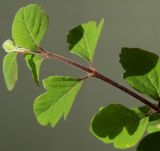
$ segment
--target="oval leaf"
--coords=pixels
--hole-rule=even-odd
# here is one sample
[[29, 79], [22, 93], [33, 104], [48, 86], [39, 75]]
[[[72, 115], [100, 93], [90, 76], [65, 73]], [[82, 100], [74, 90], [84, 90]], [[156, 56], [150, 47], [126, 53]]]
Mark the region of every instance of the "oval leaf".
[[35, 99], [34, 106], [34, 112], [39, 123], [44, 126], [48, 124], [51, 124], [52, 127], [54, 127], [63, 115], [65, 120], [70, 110], [74, 100], [82, 84], [82, 81], [79, 79], [71, 78], [71, 77], [51, 76], [44, 80], [43, 83], [44, 87], [47, 91], [42, 94]]
[[12, 36], [17, 47], [27, 48], [28, 49], [32, 50], [36, 50], [40, 43], [48, 27], [48, 17], [44, 10], [37, 4], [31, 4], [24, 7], [22, 7], [16, 14], [13, 22], [12, 29]]
[[149, 96], [155, 100], [160, 101], [160, 79], [158, 75], [160, 75], [160, 62], [159, 57], [155, 54], [136, 48], [123, 48], [120, 55], [120, 62], [125, 70], [124, 77], [124, 78], [133, 88], [146, 95]]
[[42, 57], [35, 55], [30, 54], [26, 54], [25, 56], [25, 60], [29, 69], [31, 72], [34, 80], [39, 87], [39, 79], [40, 69], [43, 59]]
[[67, 41], [69, 45], [69, 49], [71, 53], [74, 53], [86, 60], [92, 63], [95, 50], [97, 43], [98, 40], [103, 26], [104, 20], [105, 19], [102, 19], [97, 27], [96, 22], [92, 21], [90, 21], [86, 23], [80, 25], [71, 30], [67, 36]]
[[17, 54], [15, 53], [10, 53], [6, 55], [5, 56], [3, 60], [3, 73], [6, 85], [8, 89], [8, 90], [12, 91], [15, 86], [16, 81], [17, 83], [18, 75], [18, 71], [17, 58]]
[[100, 109], [99, 113], [95, 115], [91, 123], [91, 132], [99, 139], [105, 143], [113, 143], [116, 148], [125, 149], [125, 148], [129, 148], [133, 146], [140, 140], [143, 135], [145, 130], [148, 123], [148, 119], [147, 117], [142, 119], [140, 119], [138, 115], [133, 111], [119, 104], [112, 104], [108, 106]]

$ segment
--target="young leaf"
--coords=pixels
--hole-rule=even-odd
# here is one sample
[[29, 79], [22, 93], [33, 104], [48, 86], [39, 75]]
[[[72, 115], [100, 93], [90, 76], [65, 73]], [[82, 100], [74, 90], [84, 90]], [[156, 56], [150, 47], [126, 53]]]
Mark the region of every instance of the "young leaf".
[[6, 85], [8, 89], [8, 90], [12, 91], [15, 86], [16, 81], [17, 83], [18, 75], [18, 71], [17, 58], [17, 54], [15, 53], [10, 53], [6, 54], [3, 60], [3, 72]]
[[39, 87], [39, 79], [40, 69], [43, 59], [39, 56], [30, 54], [26, 54], [25, 56], [25, 60], [27, 64], [27, 65], [30, 70], [32, 74], [33, 78]]
[[140, 119], [139, 117], [134, 111], [127, 108], [119, 104], [112, 104], [108, 106], [100, 109], [98, 114], [95, 115], [91, 123], [91, 132], [99, 139], [105, 143], [113, 143], [116, 148], [125, 149], [125, 148], [129, 148], [133, 146], [140, 140], [144, 133], [147, 125], [148, 123], [148, 117]]
[[42, 94], [35, 99], [34, 106], [34, 112], [38, 121], [40, 124], [45, 126], [45, 125], [49, 124], [53, 127], [57, 124], [61, 117], [64, 115], [64, 118], [65, 120], [70, 110], [74, 100], [82, 84], [82, 81], [79, 79], [77, 79], [69, 77], [56, 76], [52, 76], [47, 78], [43, 81], [43, 83], [44, 87], [47, 91]]
[[159, 151], [160, 149], [160, 145], [159, 140], [160, 136], [160, 132], [157, 132], [150, 134], [143, 138], [139, 144], [137, 148], [137, 151]]
[[16, 50], [16, 49], [14, 45], [13, 41], [12, 41], [9, 39], [5, 41], [2, 46], [4, 50], [8, 53], [15, 52]]
[[136, 48], [123, 48], [120, 55], [120, 62], [125, 70], [125, 72], [123, 75], [124, 79], [134, 88], [140, 92], [151, 97], [152, 98], [158, 101], [160, 100], [160, 79], [158, 75], [160, 75], [160, 62], [159, 57], [155, 54]]
[[36, 50], [40, 43], [48, 27], [48, 17], [44, 10], [37, 4], [31, 4], [24, 7], [22, 7], [16, 14], [13, 22], [12, 29], [12, 36], [17, 47], [27, 48], [28, 49], [32, 50]]
[[102, 19], [97, 27], [96, 22], [92, 21], [90, 21], [86, 23], [80, 25], [71, 30], [67, 36], [67, 41], [69, 45], [69, 49], [71, 53], [74, 53], [86, 60], [90, 62], [93, 62], [93, 58], [95, 50], [97, 43], [98, 40], [103, 26], [104, 20], [105, 19]]

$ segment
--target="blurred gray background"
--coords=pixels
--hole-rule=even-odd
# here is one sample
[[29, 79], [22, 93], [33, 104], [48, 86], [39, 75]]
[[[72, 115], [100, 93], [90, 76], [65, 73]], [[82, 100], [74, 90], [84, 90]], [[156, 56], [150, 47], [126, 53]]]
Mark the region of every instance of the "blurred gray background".
[[[121, 75], [123, 71], [119, 63], [119, 54], [122, 47], [138, 47], [160, 54], [160, 0], [84, 0], [6, 0], [0, 0], [0, 43], [9, 38], [11, 38], [11, 28], [14, 15], [19, 8], [30, 3], [39, 3], [47, 11], [50, 18], [50, 22], [49, 29], [42, 43], [42, 46], [49, 51], [54, 51], [58, 53], [72, 58], [80, 62], [86, 64], [74, 55], [68, 53], [66, 39], [67, 32], [72, 28], [82, 23], [90, 20], [94, 20], [98, 22], [101, 18], [105, 18], [105, 23], [97, 48], [94, 60], [94, 65], [99, 71], [128, 87], [127, 83], [123, 80]], [[19, 58], [19, 79], [15, 89], [11, 92], [8, 92], [5, 85], [2, 73], [2, 61], [5, 54], [4, 50], [1, 47], [0, 56], [0, 126], [0, 151], [74, 151], [115, 151], [112, 145], [106, 145], [95, 138], [89, 131], [89, 125], [92, 115], [97, 112], [99, 107], [113, 103], [121, 103], [127, 106], [132, 107], [142, 105], [129, 96], [110, 86], [96, 79], [90, 79], [86, 81], [77, 97], [70, 114], [65, 122], [63, 120], [54, 128], [40, 126], [36, 121], [33, 113], [32, 106], [35, 97], [44, 91], [42, 87], [38, 88], [34, 83], [30, 74], [22, 58]], [[65, 75], [78, 76], [82, 75], [80, 71], [58, 62], [54, 61], [44, 61], [41, 71], [41, 80], [50, 75]], [[130, 151], [136, 150], [135, 148], [127, 150]]]

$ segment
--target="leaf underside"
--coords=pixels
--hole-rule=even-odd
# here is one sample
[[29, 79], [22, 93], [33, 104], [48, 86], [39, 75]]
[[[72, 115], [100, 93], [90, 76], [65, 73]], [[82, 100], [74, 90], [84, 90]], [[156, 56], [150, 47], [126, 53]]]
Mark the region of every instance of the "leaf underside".
[[123, 75], [124, 79], [135, 89], [144, 94], [152, 98], [157, 101], [159, 101], [160, 99], [160, 77], [157, 75], [160, 75], [160, 61], [158, 56], [157, 55], [138, 48], [123, 48], [120, 55], [120, 62], [122, 65], [125, 71], [125, 72]]
[[64, 115], [64, 118], [65, 120], [70, 110], [74, 100], [82, 84], [82, 81], [79, 79], [72, 78], [70, 77], [52, 76], [47, 78], [43, 81], [43, 85], [46, 90], [47, 91], [43, 93], [35, 99], [34, 106], [34, 111], [37, 119], [40, 124], [45, 126], [45, 125], [49, 124], [53, 127], [57, 124], [61, 117]]
[[25, 60], [30, 71], [31, 71], [32, 75], [32, 76], [34, 80], [39, 87], [40, 83], [39, 85], [39, 78], [40, 80], [39, 76], [40, 72], [40, 68], [43, 60], [42, 57], [35, 55], [30, 54], [26, 54], [25, 56]]
[[5, 81], [7, 88], [10, 91], [14, 89], [12, 88], [14, 88], [18, 78], [18, 71], [17, 58], [17, 54], [15, 53], [9, 53], [7, 54], [6, 54], [3, 60], [3, 73]]

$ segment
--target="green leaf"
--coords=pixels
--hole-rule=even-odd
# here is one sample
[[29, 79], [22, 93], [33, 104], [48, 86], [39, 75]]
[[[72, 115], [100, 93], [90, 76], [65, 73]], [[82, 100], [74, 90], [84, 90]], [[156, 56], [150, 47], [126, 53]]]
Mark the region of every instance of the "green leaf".
[[13, 22], [12, 29], [12, 36], [17, 47], [27, 48], [28, 49], [32, 50], [36, 50], [40, 43], [48, 27], [48, 17], [44, 10], [37, 4], [31, 4], [24, 7], [22, 7], [16, 14]]
[[142, 140], [139, 144], [137, 148], [137, 151], [159, 151], [160, 149], [160, 144], [159, 140], [160, 136], [160, 132], [156, 132], [148, 135], [144, 138]]
[[97, 138], [105, 143], [113, 143], [113, 145], [117, 148], [123, 149], [132, 147], [133, 146], [140, 140], [144, 133], [147, 125], [148, 123], [148, 117], [147, 117], [140, 119], [139, 117], [134, 111], [127, 108], [119, 104], [112, 104], [108, 106], [100, 109], [98, 114], [95, 115], [91, 123], [91, 131]]
[[32, 74], [33, 78], [37, 84], [38, 86], [39, 84], [39, 79], [40, 69], [43, 59], [42, 57], [35, 55], [30, 54], [26, 54], [25, 56], [25, 60], [27, 64], [27, 65], [30, 70]]
[[160, 79], [158, 75], [160, 75], [160, 62], [159, 57], [155, 54], [136, 48], [123, 48], [120, 55], [120, 61], [124, 69], [125, 69], [124, 78], [133, 88], [146, 95], [158, 101], [160, 100]]
[[34, 106], [34, 111], [37, 119], [40, 124], [45, 126], [45, 125], [49, 124], [53, 127], [57, 124], [61, 117], [64, 115], [64, 118], [65, 120], [70, 110], [74, 100], [82, 84], [82, 83], [81, 79], [77, 79], [69, 77], [56, 76], [52, 76], [47, 78], [43, 81], [43, 83], [44, 87], [47, 91], [42, 94], [35, 99]]
[[18, 75], [18, 71], [17, 58], [17, 54], [15, 53], [9, 53], [6, 55], [5, 56], [3, 60], [3, 72], [6, 85], [8, 89], [8, 90], [12, 91], [15, 86], [16, 81], [17, 83]]
[[13, 41], [12, 41], [9, 39], [5, 41], [2, 46], [3, 48], [7, 53], [14, 52], [16, 51], [16, 49], [14, 45]]
[[[160, 131], [160, 114], [155, 112], [156, 113], [152, 113], [149, 117], [149, 122], [147, 127], [147, 131], [148, 133], [152, 133], [155, 132]], [[143, 107], [138, 107], [133, 110], [140, 116], [138, 117], [142, 117], [141, 118], [146, 116], [150, 111], [150, 110], [151, 109], [146, 106], [141, 106]]]
[[157, 120], [149, 122], [149, 124], [147, 130], [149, 134], [152, 133], [160, 131], [160, 119], [158, 120]]
[[104, 20], [105, 19], [102, 19], [97, 27], [96, 22], [92, 21], [90, 21], [86, 23], [80, 25], [71, 30], [67, 36], [67, 41], [69, 45], [69, 49], [71, 53], [74, 53], [86, 60], [90, 62], [93, 62], [93, 58], [95, 50], [97, 43], [98, 40], [103, 26]]

